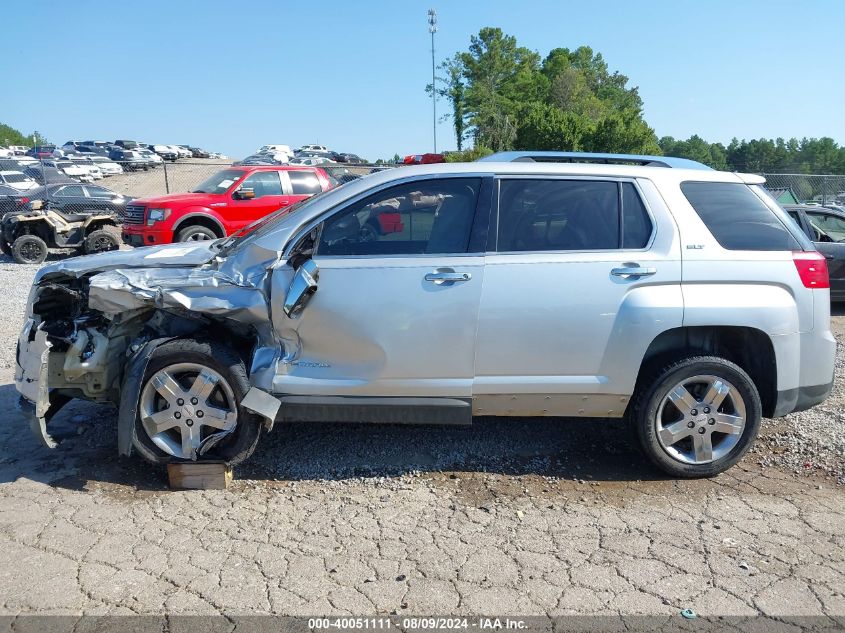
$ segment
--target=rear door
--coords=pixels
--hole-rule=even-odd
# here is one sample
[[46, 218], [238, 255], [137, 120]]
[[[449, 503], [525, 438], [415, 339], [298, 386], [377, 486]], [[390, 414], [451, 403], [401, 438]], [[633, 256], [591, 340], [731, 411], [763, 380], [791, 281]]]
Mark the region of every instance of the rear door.
[[487, 255], [480, 310], [473, 393], [475, 414], [620, 416], [628, 403], [645, 349], [660, 331], [682, 324], [680, 248], [667, 210], [648, 181], [641, 183], [633, 179], [545, 177], [504, 177], [499, 180], [498, 221], [495, 244]]
[[841, 298], [845, 293], [845, 219], [840, 215], [823, 211], [805, 210], [805, 214], [813, 232], [812, 238], [818, 251], [827, 258], [831, 290], [831, 295]]
[[287, 185], [286, 190], [289, 194], [287, 198], [288, 204], [294, 204], [323, 191], [323, 186], [315, 171], [307, 169], [292, 169], [281, 172], [283, 183]]
[[[279, 171], [275, 170], [258, 170], [247, 176], [231, 194], [231, 202], [226, 206], [227, 211], [226, 215], [231, 229], [236, 230], [248, 225], [285, 205], [285, 197]], [[238, 193], [246, 189], [251, 189], [255, 195], [250, 199], [243, 199], [238, 197]]]

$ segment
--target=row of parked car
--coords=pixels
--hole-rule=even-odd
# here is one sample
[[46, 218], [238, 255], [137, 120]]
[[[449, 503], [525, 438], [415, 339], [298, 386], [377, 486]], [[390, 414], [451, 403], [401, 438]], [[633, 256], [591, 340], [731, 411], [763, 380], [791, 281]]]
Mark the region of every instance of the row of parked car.
[[[103, 175], [114, 175], [121, 174], [125, 171], [146, 170], [160, 166], [165, 161], [173, 162], [182, 158], [226, 158], [222, 154], [207, 151], [201, 148], [183, 145], [148, 144], [119, 139], [113, 142], [99, 141], [68, 141], [60, 147], [53, 145], [37, 145], [22, 152], [20, 147], [8, 148], [0, 148], [0, 159], [23, 161], [65, 161], [60, 169], [72, 177], [80, 177], [78, 166], [69, 165], [68, 161], [89, 165], [94, 162], [99, 166], [107, 163]], [[65, 168], [69, 168], [77, 173], [68, 173]], [[95, 179], [103, 176], [92, 175]]]
[[293, 151], [289, 145], [279, 144], [268, 144], [262, 146], [253, 154], [234, 164], [239, 165], [297, 165], [314, 166], [333, 163], [360, 164], [366, 164], [365, 160], [356, 154], [345, 152], [335, 152], [322, 145], [314, 144], [304, 145]]

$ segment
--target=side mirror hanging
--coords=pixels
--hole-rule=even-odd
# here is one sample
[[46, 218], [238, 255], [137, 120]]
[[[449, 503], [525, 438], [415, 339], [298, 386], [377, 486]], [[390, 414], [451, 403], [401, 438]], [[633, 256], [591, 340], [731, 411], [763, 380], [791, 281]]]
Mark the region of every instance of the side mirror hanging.
[[309, 259], [302, 263], [296, 271], [288, 289], [284, 302], [283, 309], [285, 313], [289, 318], [294, 319], [298, 317], [309, 301], [311, 297], [318, 289], [319, 268], [313, 260]]

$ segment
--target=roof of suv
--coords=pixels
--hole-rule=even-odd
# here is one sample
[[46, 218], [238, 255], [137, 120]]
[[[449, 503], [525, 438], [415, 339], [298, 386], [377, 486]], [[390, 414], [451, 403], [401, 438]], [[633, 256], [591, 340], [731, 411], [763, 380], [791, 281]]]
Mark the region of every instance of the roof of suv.
[[445, 163], [407, 166], [403, 166], [374, 173], [360, 179], [368, 183], [387, 182], [413, 176], [447, 174], [556, 175], [575, 175], [613, 177], [644, 178], [659, 181], [681, 182], [686, 181], [741, 182], [747, 184], [762, 184], [766, 179], [759, 175], [694, 168], [673, 168], [669, 169], [646, 165], [601, 163], [523, 162], [494, 162], [485, 160], [465, 163]]
[[497, 153], [481, 158], [478, 162], [508, 162], [573, 163], [629, 165], [705, 170], [712, 170], [708, 165], [688, 159], [665, 156], [575, 152], [545, 151], [507, 151]]

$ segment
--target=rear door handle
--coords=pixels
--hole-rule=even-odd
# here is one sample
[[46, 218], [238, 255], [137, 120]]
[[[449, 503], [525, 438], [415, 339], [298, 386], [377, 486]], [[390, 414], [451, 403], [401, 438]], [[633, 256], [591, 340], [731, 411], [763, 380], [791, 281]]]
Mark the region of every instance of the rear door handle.
[[438, 285], [449, 284], [471, 280], [471, 273], [448, 271], [438, 271], [436, 272], [428, 273], [424, 276], [425, 281], [432, 282]]
[[657, 272], [656, 268], [651, 267], [629, 266], [622, 266], [624, 267], [615, 268], [610, 271], [612, 275], [625, 278], [636, 277], [641, 277], [653, 275]]

